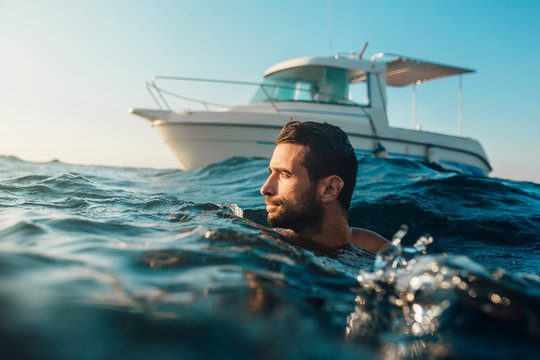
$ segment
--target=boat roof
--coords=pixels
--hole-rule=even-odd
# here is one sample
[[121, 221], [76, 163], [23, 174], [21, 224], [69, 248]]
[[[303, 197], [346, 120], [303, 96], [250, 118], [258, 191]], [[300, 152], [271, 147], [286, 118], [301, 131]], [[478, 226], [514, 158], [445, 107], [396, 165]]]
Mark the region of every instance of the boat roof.
[[[338, 68], [349, 70], [350, 74], [349, 78], [351, 83], [365, 80], [365, 72], [383, 72], [386, 67], [386, 81], [388, 86], [401, 87], [414, 84], [417, 84], [431, 80], [467, 73], [472, 73], [474, 70], [437, 63], [429, 61], [421, 60], [393, 54], [387, 54], [381, 53], [373, 56], [371, 61], [362, 59], [353, 59], [339, 56], [331, 57], [303, 57], [291, 59], [277, 64], [271, 67], [264, 73], [264, 78], [288, 69], [299, 68], [311, 66], [322, 66]], [[377, 58], [390, 60], [375, 61]]]
[[387, 73], [386, 71], [387, 83], [390, 86], [401, 87], [413, 84], [417, 84], [431, 80], [457, 75], [474, 72], [474, 70], [447, 65], [421, 60], [406, 57], [397, 55], [393, 55], [391, 60], [387, 62]]

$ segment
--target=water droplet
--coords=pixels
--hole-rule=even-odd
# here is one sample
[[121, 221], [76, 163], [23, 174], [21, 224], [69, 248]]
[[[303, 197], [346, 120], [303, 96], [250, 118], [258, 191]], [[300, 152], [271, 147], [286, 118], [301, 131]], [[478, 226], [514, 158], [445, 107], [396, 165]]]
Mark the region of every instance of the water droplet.
[[499, 304], [501, 302], [501, 298], [499, 294], [494, 293], [490, 295], [490, 300], [495, 304]]
[[421, 286], [421, 281], [418, 277], [414, 277], [410, 280], [410, 284], [413, 289], [416, 290]]
[[417, 336], [422, 334], [422, 331], [421, 326], [417, 323], [416, 323], [412, 325], [411, 330], [414, 335], [418, 335]]

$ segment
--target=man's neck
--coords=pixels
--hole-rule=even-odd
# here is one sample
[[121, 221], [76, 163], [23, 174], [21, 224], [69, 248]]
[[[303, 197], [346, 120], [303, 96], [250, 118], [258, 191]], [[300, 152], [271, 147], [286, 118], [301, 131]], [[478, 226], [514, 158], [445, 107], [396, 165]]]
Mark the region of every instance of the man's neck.
[[298, 233], [298, 235], [312, 239], [315, 242], [328, 247], [337, 247], [342, 246], [350, 242], [351, 232], [348, 223], [347, 212], [343, 211], [343, 209], [339, 207], [340, 208], [325, 208], [325, 215], [319, 231], [317, 234], [309, 233], [310, 231]]

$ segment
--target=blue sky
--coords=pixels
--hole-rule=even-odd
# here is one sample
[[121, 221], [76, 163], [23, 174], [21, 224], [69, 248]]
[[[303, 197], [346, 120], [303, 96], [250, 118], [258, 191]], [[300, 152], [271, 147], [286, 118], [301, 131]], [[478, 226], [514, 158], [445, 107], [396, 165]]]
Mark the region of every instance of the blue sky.
[[[178, 167], [178, 162], [147, 121], [128, 113], [131, 107], [155, 107], [143, 86], [153, 75], [170, 75], [260, 82], [264, 71], [273, 64], [293, 57], [329, 54], [328, 21], [330, 15], [332, 52], [357, 51], [368, 41], [367, 56], [383, 51], [474, 69], [476, 73], [463, 76], [464, 119], [463, 134], [477, 139], [482, 143], [495, 170], [491, 176], [540, 182], [539, 136], [540, 132], [540, 68], [537, 64], [540, 57], [540, 1], [347, 1], [331, 0], [329, 13], [326, 0], [290, 1], [120, 1], [0, 0], [0, 154], [17, 156], [30, 161], [60, 160], [71, 163], [150, 167]], [[417, 90], [417, 120], [423, 129], [457, 134], [457, 77], [418, 85]], [[390, 123], [396, 126], [411, 127], [411, 88], [389, 91]]]

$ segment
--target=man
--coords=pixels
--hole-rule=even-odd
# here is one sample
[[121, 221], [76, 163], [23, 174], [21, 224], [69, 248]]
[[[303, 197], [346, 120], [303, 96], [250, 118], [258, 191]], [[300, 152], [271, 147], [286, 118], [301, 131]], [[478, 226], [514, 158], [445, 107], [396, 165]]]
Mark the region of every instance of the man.
[[373, 252], [378, 252], [390, 246], [390, 242], [377, 234], [368, 230], [357, 228], [350, 228], [348, 224], [348, 211], [355, 185], [358, 165], [354, 151], [345, 133], [338, 127], [325, 123], [289, 121], [282, 129], [276, 141], [276, 145], [269, 167], [270, 174], [260, 191], [264, 196], [268, 214], [267, 219], [271, 226], [288, 229], [291, 235], [309, 238], [318, 243], [330, 247], [338, 247], [350, 243], [357, 247]]

